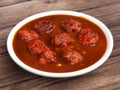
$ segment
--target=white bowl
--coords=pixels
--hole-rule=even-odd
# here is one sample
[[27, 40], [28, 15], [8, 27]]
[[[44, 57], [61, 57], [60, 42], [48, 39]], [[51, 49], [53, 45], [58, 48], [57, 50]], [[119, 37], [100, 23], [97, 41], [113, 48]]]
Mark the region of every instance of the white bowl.
[[[49, 77], [56, 78], [60, 78], [71, 77], [81, 75], [89, 72], [94, 70], [100, 66], [107, 60], [111, 53], [113, 48], [113, 39], [112, 35], [110, 31], [102, 22], [95, 18], [89, 15], [78, 12], [72, 11], [56, 10], [58, 11], [49, 11], [41, 13], [36, 14], [25, 19], [18, 23], [11, 31], [8, 37], [7, 42], [7, 47], [9, 54], [15, 63], [24, 69], [32, 73], [37, 75]], [[60, 15], [58, 14], [70, 15], [77, 16], [81, 16], [91, 21], [100, 27], [101, 29], [104, 33], [106, 37], [107, 41], [107, 47], [105, 52], [103, 56], [94, 64], [88, 67], [81, 70], [79, 70], [71, 72], [59, 73], [47, 72], [38, 70], [27, 65], [20, 60], [16, 55], [13, 49], [12, 43], [13, 41], [14, 36], [17, 31], [18, 30], [24, 25], [29, 22], [35, 19], [45, 16], [54, 15], [58, 15], [56, 14]]]

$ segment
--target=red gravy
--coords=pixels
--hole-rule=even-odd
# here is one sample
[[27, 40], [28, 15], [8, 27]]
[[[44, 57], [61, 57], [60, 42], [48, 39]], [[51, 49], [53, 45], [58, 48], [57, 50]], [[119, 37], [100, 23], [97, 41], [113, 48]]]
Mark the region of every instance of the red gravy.
[[[15, 53], [20, 60], [24, 63], [31, 67], [42, 71], [53, 72], [69, 72], [73, 71], [80, 70], [89, 66], [95, 63], [102, 57], [105, 52], [107, 44], [106, 38], [104, 34], [100, 28], [95, 24], [88, 20], [82, 17], [73, 16], [67, 15], [50, 15], [52, 16], [47, 16], [31, 21], [20, 28], [16, 33], [14, 37], [13, 44], [13, 46]], [[57, 62], [52, 63], [40, 64], [38, 62], [38, 56], [30, 52], [25, 42], [21, 41], [19, 37], [18, 32], [25, 29], [33, 29], [34, 26], [36, 22], [40, 21], [41, 20], [45, 20], [43, 19], [48, 20], [52, 20], [52, 21], [55, 26], [54, 31], [48, 34], [39, 34], [39, 39], [45, 42], [48, 47], [57, 54], [56, 55]], [[52, 45], [50, 40], [51, 40], [52, 36], [53, 38], [54, 36], [65, 32], [64, 30], [60, 30], [62, 29], [58, 26], [62, 23], [60, 22], [65, 20], [67, 19], [73, 19], [81, 22], [82, 23], [81, 28], [89, 28], [94, 31], [94, 32], [98, 34], [99, 38], [95, 46], [91, 47], [89, 46], [85, 46], [79, 43], [79, 40], [76, 33], [68, 33], [75, 41], [75, 42], [70, 44], [66, 47], [60, 47]], [[77, 63], [73, 65], [68, 64], [61, 55], [62, 55], [62, 52], [67, 48], [72, 48], [74, 50], [78, 51], [83, 56], [83, 60], [79, 63]]]

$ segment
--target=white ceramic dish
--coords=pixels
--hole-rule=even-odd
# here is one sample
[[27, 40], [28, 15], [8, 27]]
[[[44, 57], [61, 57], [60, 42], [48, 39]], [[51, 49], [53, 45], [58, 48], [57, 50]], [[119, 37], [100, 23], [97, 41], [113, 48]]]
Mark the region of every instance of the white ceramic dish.
[[[110, 31], [102, 22], [95, 18], [89, 15], [78, 12], [72, 11], [68, 11], [58, 10], [56, 11], [50, 11], [36, 14], [25, 19], [18, 23], [11, 31], [8, 37], [7, 42], [7, 47], [9, 54], [15, 63], [24, 69], [32, 73], [37, 75], [49, 77], [56, 78], [63, 78], [76, 76], [84, 74], [94, 70], [100, 66], [107, 60], [111, 53], [113, 48], [113, 39], [112, 35]], [[25, 24], [33, 20], [44, 16], [55, 15], [57, 14], [70, 15], [77, 16], [81, 16], [91, 21], [100, 27], [101, 29], [104, 33], [106, 37], [107, 41], [107, 47], [105, 52], [103, 56], [94, 64], [88, 67], [81, 70], [71, 72], [61, 73], [56, 73], [41, 71], [31, 67], [23, 63], [16, 55], [13, 49], [12, 43], [13, 41], [14, 36], [17, 31], [20, 28]]]

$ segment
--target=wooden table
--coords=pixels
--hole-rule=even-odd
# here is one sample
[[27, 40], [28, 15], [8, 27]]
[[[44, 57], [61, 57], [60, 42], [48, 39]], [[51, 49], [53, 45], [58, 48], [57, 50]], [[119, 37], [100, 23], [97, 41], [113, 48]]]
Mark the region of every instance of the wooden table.
[[[0, 0], [0, 90], [120, 90], [120, 0]], [[14, 63], [8, 54], [6, 47], [6, 43], [7, 37], [12, 28], [20, 21], [25, 18], [31, 15], [48, 10], [72, 10], [85, 13], [93, 16], [100, 20], [107, 25], [111, 32], [112, 32], [114, 39], [114, 48], [112, 53], [108, 60], [99, 68], [87, 74], [80, 76], [72, 78], [60, 79], [55, 79], [43, 77], [35, 75], [32, 74], [22, 69]]]

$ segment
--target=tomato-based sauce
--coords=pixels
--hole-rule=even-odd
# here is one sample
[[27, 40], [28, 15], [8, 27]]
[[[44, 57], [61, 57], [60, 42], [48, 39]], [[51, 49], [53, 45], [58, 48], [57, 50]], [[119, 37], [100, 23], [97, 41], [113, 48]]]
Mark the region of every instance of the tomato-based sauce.
[[14, 37], [13, 44], [14, 51], [17, 56], [21, 61], [29, 66], [39, 70], [50, 72], [69, 72], [83, 69], [95, 63], [102, 57], [105, 52], [107, 44], [106, 38], [104, 34], [100, 28], [95, 24], [88, 20], [82, 17], [73, 16], [67, 15], [50, 15], [52, 16], [47, 16], [36, 19], [32, 21], [31, 21], [20, 28], [16, 33]]

